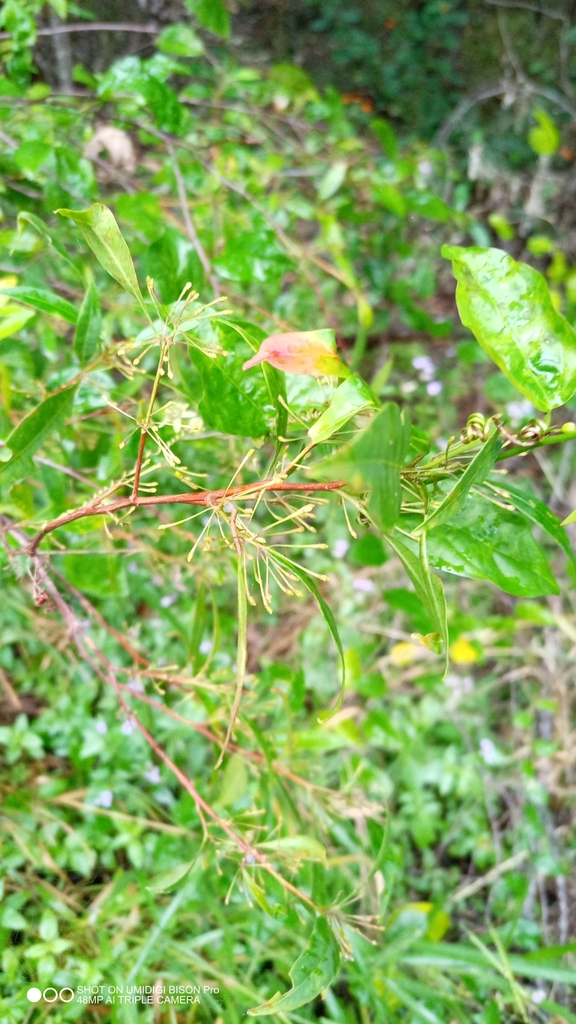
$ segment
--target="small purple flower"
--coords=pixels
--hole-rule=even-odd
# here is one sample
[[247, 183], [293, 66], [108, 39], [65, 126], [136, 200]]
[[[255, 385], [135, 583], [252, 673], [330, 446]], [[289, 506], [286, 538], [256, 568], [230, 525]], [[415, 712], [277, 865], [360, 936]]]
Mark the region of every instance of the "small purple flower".
[[107, 734], [108, 728], [106, 722], [100, 720], [95, 723], [95, 730], [98, 734], [103, 735]]
[[122, 725], [120, 730], [123, 735], [128, 736], [132, 734], [135, 730], [135, 726], [132, 721], [127, 719]]
[[213, 645], [212, 640], [208, 639], [205, 639], [201, 641], [199, 648], [199, 652], [204, 655], [208, 654], [212, 651]]
[[344, 558], [348, 551], [350, 546], [348, 540], [342, 538], [336, 540], [333, 547], [332, 552], [334, 557], [339, 559]]
[[415, 369], [422, 370], [427, 370], [434, 369], [434, 363], [428, 355], [421, 355], [413, 358], [412, 361], [412, 365]]
[[437, 396], [441, 393], [443, 386], [440, 381], [434, 380], [427, 384], [427, 393], [431, 396]]
[[143, 777], [148, 781], [153, 784], [158, 784], [160, 781], [160, 770], [157, 765], [153, 765], [145, 771]]
[[128, 680], [128, 686], [133, 692], [140, 693], [144, 693], [144, 686], [141, 679], [138, 677], [133, 677]]
[[130, 561], [127, 566], [129, 574], [138, 574], [140, 570], [138, 564], [134, 561]]
[[361, 578], [356, 578], [353, 582], [353, 588], [357, 591], [365, 593], [372, 593], [375, 589], [375, 585], [372, 580], [360, 577]]
[[108, 809], [112, 806], [113, 800], [113, 792], [109, 790], [104, 790], [95, 798], [93, 802], [94, 806], [99, 806]]
[[161, 607], [165, 608], [169, 607], [177, 601], [178, 597], [176, 594], [172, 594], [168, 595], [164, 595], [160, 600]]

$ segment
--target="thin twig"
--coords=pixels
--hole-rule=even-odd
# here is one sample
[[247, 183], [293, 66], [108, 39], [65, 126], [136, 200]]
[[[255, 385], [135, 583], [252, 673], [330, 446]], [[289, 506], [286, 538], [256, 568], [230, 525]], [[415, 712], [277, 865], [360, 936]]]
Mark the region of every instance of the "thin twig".
[[166, 139], [165, 144], [172, 163], [177, 186], [178, 196], [187, 233], [201, 262], [205, 274], [216, 296], [220, 293], [218, 282], [212, 271], [210, 261], [195, 229], [190, 213], [184, 180], [172, 143]]
[[279, 482], [273, 479], [213, 491], [163, 495], [130, 496], [107, 503], [95, 503], [67, 513], [46, 524], [30, 542], [29, 554], [33, 556], [44, 537], [56, 529], [83, 518], [101, 515], [110, 515], [125, 509], [170, 504], [183, 504], [208, 507], [215, 507], [222, 501], [237, 497], [250, 498], [265, 491], [280, 492], [331, 492], [344, 487], [344, 481], [339, 481], [324, 483], [297, 483]]
[[[158, 35], [160, 31], [158, 27], [151, 25], [146, 26], [128, 23], [101, 22], [93, 23], [82, 23], [64, 24], [56, 26], [37, 28], [37, 36], [52, 36], [71, 33], [101, 31], [116, 31], [143, 34]], [[0, 40], [11, 39], [13, 34], [9, 31], [0, 32]]]

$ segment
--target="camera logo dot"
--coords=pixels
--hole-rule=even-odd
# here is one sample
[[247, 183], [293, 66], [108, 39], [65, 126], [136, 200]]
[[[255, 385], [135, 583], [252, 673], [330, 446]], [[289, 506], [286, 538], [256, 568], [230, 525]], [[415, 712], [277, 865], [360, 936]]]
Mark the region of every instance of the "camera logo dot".
[[32, 987], [27, 991], [26, 995], [29, 1002], [36, 1003], [42, 999], [46, 1002], [51, 1003], [55, 1002], [59, 1000], [65, 1003], [71, 1002], [74, 998], [74, 990], [68, 987], [64, 987], [58, 991], [53, 987], [48, 987], [42, 992], [38, 987]]

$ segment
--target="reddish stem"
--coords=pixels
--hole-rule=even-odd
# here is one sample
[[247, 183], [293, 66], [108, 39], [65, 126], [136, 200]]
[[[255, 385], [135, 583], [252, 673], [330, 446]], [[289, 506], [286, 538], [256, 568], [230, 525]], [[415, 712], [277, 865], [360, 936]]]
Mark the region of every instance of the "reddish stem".
[[145, 507], [168, 504], [182, 504], [212, 507], [226, 500], [243, 495], [247, 497], [254, 496], [266, 490], [277, 492], [329, 492], [337, 490], [344, 486], [344, 480], [326, 483], [299, 483], [277, 482], [273, 480], [267, 480], [259, 483], [243, 485], [213, 491], [166, 495], [136, 496], [132, 495], [104, 504], [95, 503], [65, 514], [45, 525], [31, 541], [28, 552], [31, 556], [35, 555], [43, 538], [56, 529], [83, 518], [99, 515], [110, 515], [128, 508]]
[[141, 433], [137, 458], [135, 469], [135, 473], [132, 494], [133, 499], [137, 499], [138, 495], [141, 472], [147, 433], [146, 428], [143, 428]]

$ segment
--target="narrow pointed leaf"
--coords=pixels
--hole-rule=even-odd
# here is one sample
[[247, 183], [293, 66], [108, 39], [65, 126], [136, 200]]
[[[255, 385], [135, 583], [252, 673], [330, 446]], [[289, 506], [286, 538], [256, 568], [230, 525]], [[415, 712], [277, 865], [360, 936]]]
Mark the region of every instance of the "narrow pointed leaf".
[[0, 319], [0, 341], [4, 339], [12, 336], [20, 331], [31, 318], [35, 315], [33, 311], [28, 309], [18, 309], [18, 310]]
[[378, 526], [385, 531], [391, 529], [399, 518], [401, 503], [401, 482], [400, 473], [409, 449], [411, 432], [409, 419], [405, 411], [401, 411], [396, 403], [389, 402], [379, 411], [370, 424], [354, 441], [323, 461], [312, 466], [310, 470], [316, 478], [327, 480], [345, 479], [354, 491], [369, 491], [368, 510]]
[[335, 391], [329, 406], [309, 429], [308, 434], [309, 438], [316, 443], [321, 443], [328, 439], [357, 414], [370, 407], [378, 407], [378, 402], [368, 386], [358, 375], [352, 375], [339, 386]]
[[335, 706], [331, 711], [323, 713], [319, 716], [319, 721], [326, 721], [336, 713], [342, 705], [346, 679], [346, 668], [343, 648], [335, 618], [331, 609], [322, 596], [313, 579], [299, 565], [277, 551], [273, 557], [278, 561], [290, 572], [296, 575], [313, 596], [317, 603], [338, 651], [341, 669], [341, 683], [338, 698]]
[[86, 365], [93, 358], [97, 351], [102, 323], [102, 316], [97, 292], [95, 286], [91, 282], [80, 309], [73, 344], [75, 354], [82, 365]]
[[340, 952], [338, 943], [326, 919], [318, 917], [308, 946], [296, 961], [289, 973], [292, 981], [292, 989], [283, 995], [279, 993], [256, 1008], [248, 1010], [250, 1016], [278, 1014], [292, 1011], [308, 1003], [324, 991], [337, 975], [340, 964]]
[[532, 267], [516, 261], [500, 249], [475, 247], [466, 248], [444, 245], [441, 253], [451, 261], [457, 281], [456, 298], [462, 323], [471, 330], [479, 343], [515, 386], [540, 410], [548, 411], [566, 403], [576, 390], [576, 331], [554, 307], [545, 278]]
[[9, 461], [0, 463], [0, 475], [7, 471], [21, 470], [25, 473], [27, 460], [37, 451], [48, 434], [58, 426], [71, 409], [76, 387], [74, 386], [62, 390], [48, 397], [19, 424], [6, 439], [6, 447], [12, 453]]
[[417, 554], [395, 533], [386, 536], [387, 541], [401, 560], [418, 596], [423, 603], [435, 632], [442, 641], [446, 659], [446, 672], [448, 667], [448, 633], [446, 601], [443, 584], [439, 577], [431, 572], [428, 561], [428, 550], [425, 533], [420, 539], [420, 548]]
[[440, 504], [424, 521], [419, 529], [415, 533], [427, 531], [448, 521], [462, 508], [472, 486], [484, 481], [495, 462], [502, 443], [498, 430], [494, 432], [486, 443], [478, 452], [462, 475]]
[[10, 296], [19, 302], [32, 307], [37, 310], [56, 316], [72, 324], [76, 324], [78, 317], [78, 312], [74, 306], [56, 293], [46, 289], [23, 286], [17, 286], [2, 290], [1, 294]]
[[146, 313], [146, 308], [139, 287], [131, 255], [112, 212], [104, 204], [97, 203], [85, 210], [58, 209], [55, 212], [73, 221], [78, 227], [103, 268], [120, 284], [122, 288], [134, 297]]

